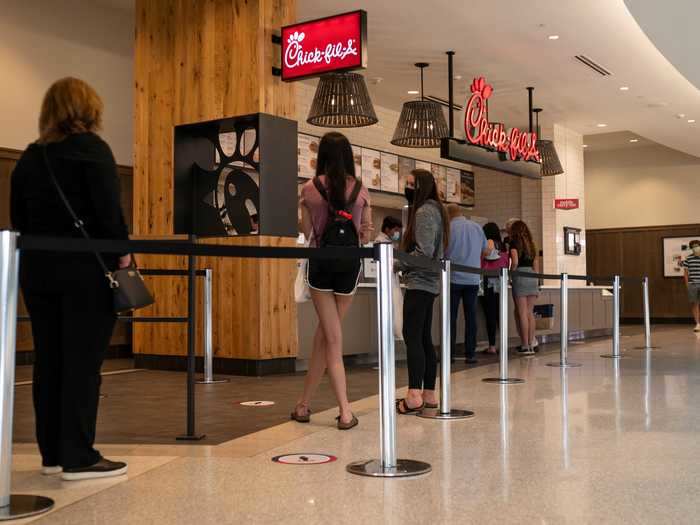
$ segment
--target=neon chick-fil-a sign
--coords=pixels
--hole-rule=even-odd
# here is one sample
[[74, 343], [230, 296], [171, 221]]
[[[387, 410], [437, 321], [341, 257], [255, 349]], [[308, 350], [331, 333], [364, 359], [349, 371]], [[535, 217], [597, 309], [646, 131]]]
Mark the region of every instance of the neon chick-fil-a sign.
[[537, 137], [536, 133], [525, 132], [513, 127], [509, 132], [502, 124], [489, 122], [487, 101], [493, 93], [493, 87], [487, 83], [484, 77], [478, 77], [473, 80], [470, 89], [472, 93], [467, 103], [465, 117], [465, 127], [466, 139], [469, 143], [506, 154], [510, 160], [517, 160], [541, 162], [540, 155], [536, 147]]

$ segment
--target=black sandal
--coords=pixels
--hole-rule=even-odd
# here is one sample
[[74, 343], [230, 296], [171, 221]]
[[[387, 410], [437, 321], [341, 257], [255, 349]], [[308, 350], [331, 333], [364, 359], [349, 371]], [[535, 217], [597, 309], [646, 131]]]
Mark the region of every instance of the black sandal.
[[309, 408], [306, 409], [306, 414], [302, 415], [300, 415], [297, 411], [297, 410], [296, 406], [294, 410], [291, 414], [291, 419], [297, 422], [302, 423], [309, 423], [310, 421], [311, 409]]
[[424, 401], [420, 406], [416, 407], [409, 407], [407, 403], [405, 397], [400, 399], [396, 400], [396, 409], [399, 415], [411, 415], [420, 413], [425, 407]]

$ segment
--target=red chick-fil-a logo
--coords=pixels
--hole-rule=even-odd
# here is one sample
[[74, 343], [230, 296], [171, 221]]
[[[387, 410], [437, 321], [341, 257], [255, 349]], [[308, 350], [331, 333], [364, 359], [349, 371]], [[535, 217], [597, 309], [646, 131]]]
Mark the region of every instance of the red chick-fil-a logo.
[[466, 138], [469, 143], [507, 154], [510, 160], [536, 161], [540, 162], [540, 155], [536, 147], [537, 137], [536, 133], [523, 132], [517, 128], [512, 128], [508, 133], [502, 124], [489, 123], [487, 101], [493, 93], [493, 87], [487, 83], [484, 77], [474, 78], [470, 88], [472, 93], [467, 103], [465, 118], [465, 128]]
[[306, 36], [304, 32], [295, 32], [289, 36], [284, 56], [285, 66], [289, 69], [309, 64], [316, 64], [324, 62], [328, 64], [335, 60], [341, 61], [351, 55], [358, 55], [355, 39], [348, 39], [346, 45], [342, 42], [328, 43], [323, 50], [316, 47], [310, 51], [303, 50], [302, 42]]

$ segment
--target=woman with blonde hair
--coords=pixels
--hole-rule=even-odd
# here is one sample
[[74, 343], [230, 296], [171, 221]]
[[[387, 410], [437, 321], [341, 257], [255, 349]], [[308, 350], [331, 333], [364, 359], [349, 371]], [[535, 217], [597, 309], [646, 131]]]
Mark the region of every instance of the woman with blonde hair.
[[519, 220], [513, 223], [510, 229], [510, 247], [511, 271], [518, 271], [520, 275], [514, 275], [512, 281], [512, 292], [519, 320], [518, 329], [522, 344], [521, 351], [524, 355], [534, 355], [535, 351], [532, 342], [535, 338], [535, 320], [533, 310], [535, 302], [539, 293], [539, 280], [535, 277], [529, 277], [521, 274], [526, 273], [538, 273], [538, 262], [535, 244], [530, 231], [525, 222]]
[[[89, 253], [26, 252], [21, 255], [20, 282], [25, 302], [31, 318], [35, 355], [33, 375], [33, 392], [37, 440], [42, 458], [42, 473], [46, 475], [62, 473], [63, 480], [91, 479], [126, 474], [127, 464], [104, 459], [94, 447], [97, 414], [101, 380], [100, 371], [116, 320], [109, 283], [94, 255]], [[120, 191], [115, 160], [109, 147], [97, 134], [102, 124], [103, 103], [93, 88], [83, 81], [75, 78], [64, 78], [54, 83], [44, 96], [39, 119], [39, 138], [24, 151], [11, 176], [11, 220], [13, 228], [24, 234], [57, 237], [80, 237], [80, 232], [73, 220], [61, 192], [92, 238], [128, 240], [128, 232], [120, 203]], [[130, 266], [130, 255], [115, 256], [106, 254], [102, 257], [110, 270]]]

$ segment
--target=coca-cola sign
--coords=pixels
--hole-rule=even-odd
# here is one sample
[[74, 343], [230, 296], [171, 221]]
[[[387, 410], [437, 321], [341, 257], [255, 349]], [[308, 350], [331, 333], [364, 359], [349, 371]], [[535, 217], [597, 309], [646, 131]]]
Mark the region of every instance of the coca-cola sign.
[[367, 63], [366, 34], [366, 11], [359, 10], [351, 12], [283, 27], [281, 37], [281, 80], [289, 81], [321, 75], [325, 73], [365, 68]]
[[465, 120], [464, 124], [467, 143], [505, 154], [509, 160], [514, 161], [518, 160], [540, 162], [540, 155], [536, 147], [537, 137], [536, 133], [522, 131], [517, 128], [511, 128], [508, 132], [502, 124], [489, 122], [487, 101], [493, 93], [493, 87], [487, 83], [484, 77], [478, 77], [473, 80], [470, 89], [472, 93], [466, 105]]
[[579, 208], [579, 198], [559, 198], [554, 200], [554, 208], [561, 210], [573, 210]]

